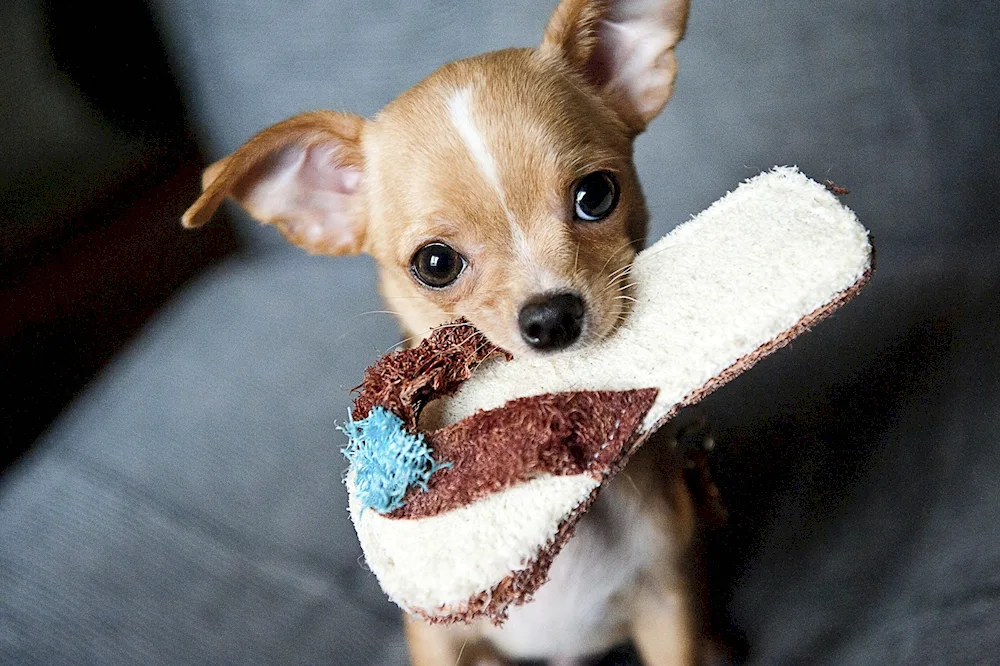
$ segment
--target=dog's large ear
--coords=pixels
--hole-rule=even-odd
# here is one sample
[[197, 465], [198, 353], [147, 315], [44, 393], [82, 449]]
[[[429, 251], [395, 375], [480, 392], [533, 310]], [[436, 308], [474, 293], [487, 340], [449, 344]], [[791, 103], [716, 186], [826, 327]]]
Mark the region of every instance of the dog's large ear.
[[183, 215], [182, 222], [187, 228], [201, 226], [209, 220], [227, 195], [232, 197], [259, 221], [274, 224], [289, 241], [313, 253], [324, 254], [354, 254], [361, 251], [365, 237], [366, 215], [361, 195], [364, 162], [360, 145], [360, 136], [365, 122], [361, 117], [325, 111], [300, 114], [261, 132], [232, 154], [208, 167], [202, 176], [203, 194]]
[[658, 114], [671, 96], [677, 69], [674, 48], [684, 35], [690, 0], [562, 0], [555, 11], [546, 30], [540, 52], [562, 58], [582, 75], [587, 82], [599, 89], [624, 122], [637, 133], [643, 131], [650, 120]]

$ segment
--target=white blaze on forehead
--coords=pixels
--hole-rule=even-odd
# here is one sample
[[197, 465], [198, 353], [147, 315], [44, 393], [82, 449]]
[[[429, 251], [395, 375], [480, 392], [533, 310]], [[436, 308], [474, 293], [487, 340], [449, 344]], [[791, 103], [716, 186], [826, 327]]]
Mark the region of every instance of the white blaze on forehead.
[[471, 90], [467, 88], [463, 88], [455, 93], [450, 99], [448, 105], [451, 119], [470, 154], [477, 166], [498, 195], [506, 208], [504, 193], [499, 178], [496, 162], [483, 136], [478, 129], [473, 117], [472, 109]]
[[508, 219], [511, 232], [512, 245], [516, 253], [527, 266], [539, 266], [531, 243], [507, 205], [507, 199], [501, 183], [496, 161], [484, 136], [480, 131], [475, 121], [473, 107], [472, 92], [471, 88], [462, 88], [454, 93], [448, 101], [448, 107], [451, 120], [470, 155], [481, 173], [496, 193]]

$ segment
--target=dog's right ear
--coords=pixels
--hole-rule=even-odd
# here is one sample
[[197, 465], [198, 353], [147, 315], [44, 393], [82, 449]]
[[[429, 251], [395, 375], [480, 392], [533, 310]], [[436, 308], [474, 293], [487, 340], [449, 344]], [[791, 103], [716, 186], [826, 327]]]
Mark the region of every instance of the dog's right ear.
[[364, 163], [360, 140], [365, 121], [357, 116], [326, 111], [319, 111], [299, 115], [277, 124], [261, 132], [233, 153], [208, 167], [203, 174], [203, 193], [181, 218], [185, 227], [199, 227], [208, 221], [226, 196], [233, 198], [259, 221], [275, 225], [289, 241], [313, 253], [337, 255], [359, 253], [364, 245], [366, 214], [361, 192], [364, 176]]

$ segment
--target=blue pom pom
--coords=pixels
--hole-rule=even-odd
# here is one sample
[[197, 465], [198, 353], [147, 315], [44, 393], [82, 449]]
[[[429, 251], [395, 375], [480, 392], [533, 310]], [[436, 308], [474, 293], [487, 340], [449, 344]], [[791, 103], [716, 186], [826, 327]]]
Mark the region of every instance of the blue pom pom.
[[401, 418], [382, 407], [374, 407], [367, 418], [355, 420], [349, 416], [348, 422], [340, 428], [349, 438], [348, 446], [341, 451], [349, 461], [355, 478], [356, 494], [362, 504], [381, 513], [388, 513], [403, 506], [405, 493], [412, 486], [417, 486], [426, 492], [428, 479], [438, 470], [451, 467], [451, 462], [438, 463], [434, 460], [422, 434], [413, 434], [407, 431]]

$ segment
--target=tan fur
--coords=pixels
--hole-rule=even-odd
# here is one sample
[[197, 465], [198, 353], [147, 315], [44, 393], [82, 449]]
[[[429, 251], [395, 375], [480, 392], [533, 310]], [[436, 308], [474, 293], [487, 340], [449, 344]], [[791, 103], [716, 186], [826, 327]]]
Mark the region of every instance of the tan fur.
[[[633, 259], [647, 215], [631, 160], [631, 147], [627, 131], [609, 110], [584, 93], [568, 72], [547, 66], [534, 51], [504, 50], [448, 65], [389, 105], [365, 131], [371, 222], [366, 250], [380, 262], [383, 293], [392, 309], [404, 313], [403, 320], [415, 334], [461, 315], [467, 317], [493, 341], [515, 353], [531, 353], [518, 334], [516, 314], [522, 303], [535, 294], [556, 288], [576, 288], [586, 295], [592, 318], [589, 340], [606, 336], [626, 309], [627, 299], [616, 298], [626, 281], [619, 271]], [[615, 216], [601, 224], [575, 227], [564, 222], [571, 214], [568, 192], [577, 179], [597, 169], [609, 169], [617, 174], [623, 194]], [[492, 145], [506, 206], [474, 163], [447, 115], [448, 98], [469, 87], [476, 116], [491, 119], [482, 135]], [[451, 289], [429, 292], [409, 276], [409, 261], [415, 250], [427, 241], [441, 238], [468, 257], [469, 269]], [[528, 263], [518, 256], [510, 225], [517, 225], [534, 250]], [[403, 180], [393, 175], [400, 171], [415, 175]], [[504, 139], [511, 134], [521, 135], [516, 143]]]
[[[438, 325], [464, 315], [497, 344], [516, 354], [537, 353], [520, 338], [517, 315], [524, 302], [540, 294], [574, 289], [586, 301], [587, 317], [577, 347], [608, 336], [628, 310], [628, 267], [644, 241], [648, 215], [632, 160], [632, 141], [669, 99], [676, 70], [673, 48], [684, 33], [688, 0], [561, 0], [537, 49], [503, 50], [448, 64], [395, 99], [372, 120], [326, 111], [303, 114], [266, 129], [229, 156], [205, 169], [202, 195], [183, 216], [185, 227], [204, 225], [227, 195], [309, 252], [333, 255], [366, 252], [377, 260], [381, 292], [408, 335], [419, 338]], [[695, 659], [694, 623], [682, 564], [692, 537], [694, 511], [670, 446], [648, 446], [623, 472], [639, 489], [649, 521], [671, 546], [654, 558], [633, 590], [621, 590], [631, 607], [631, 633], [647, 664], [689, 664]], [[405, 627], [415, 665], [502, 663], [474, 626], [448, 629], [407, 619]], [[572, 186], [582, 177], [599, 169], [614, 173], [620, 188], [620, 204], [608, 218], [596, 224], [573, 222]], [[410, 262], [416, 251], [430, 241], [446, 242], [465, 257], [469, 266], [451, 286], [436, 291], [423, 286], [411, 275]]]

